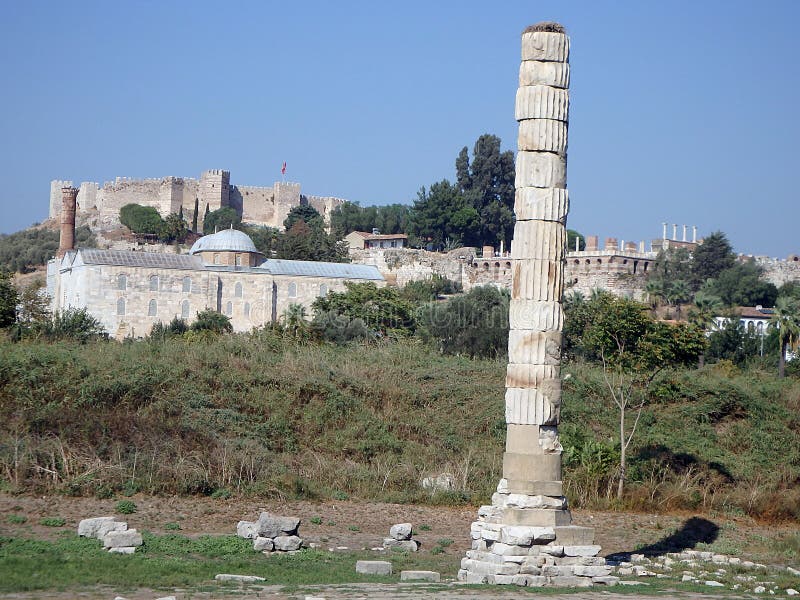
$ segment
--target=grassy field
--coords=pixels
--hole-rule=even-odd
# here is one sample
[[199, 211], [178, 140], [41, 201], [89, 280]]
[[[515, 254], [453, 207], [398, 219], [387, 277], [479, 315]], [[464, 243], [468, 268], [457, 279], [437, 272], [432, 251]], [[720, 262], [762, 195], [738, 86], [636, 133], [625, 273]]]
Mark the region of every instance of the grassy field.
[[[274, 498], [358, 498], [391, 502], [480, 503], [487, 501], [500, 476], [504, 434], [503, 396], [504, 360], [477, 360], [442, 356], [416, 341], [343, 347], [290, 342], [269, 331], [191, 342], [180, 339], [115, 343], [0, 343], [0, 484], [6, 491], [90, 495], [103, 498], [128, 494], [188, 494]], [[800, 444], [800, 383], [795, 379], [777, 380], [771, 372], [740, 371], [728, 364], [662, 373], [655, 382], [631, 449], [631, 483], [621, 504], [611, 494], [616, 475], [615, 412], [610, 406], [599, 367], [576, 363], [564, 369], [573, 376], [565, 382], [561, 432], [565, 453], [565, 484], [573, 507], [714, 510], [777, 519], [800, 518]], [[422, 477], [452, 473], [457, 489], [433, 497], [419, 485]]]

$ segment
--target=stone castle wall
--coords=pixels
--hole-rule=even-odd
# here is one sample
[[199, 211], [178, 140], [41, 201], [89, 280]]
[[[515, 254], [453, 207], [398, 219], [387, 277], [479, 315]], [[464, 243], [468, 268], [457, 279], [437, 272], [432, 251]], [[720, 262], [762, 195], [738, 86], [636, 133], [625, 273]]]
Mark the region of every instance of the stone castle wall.
[[786, 260], [782, 260], [768, 257], [754, 257], [756, 264], [763, 269], [763, 278], [779, 287], [784, 284], [790, 282], [800, 282], [800, 256], [796, 255], [790, 255]]
[[[246, 223], [282, 229], [284, 220], [292, 208], [306, 202], [318, 210], [328, 224], [333, 208], [342, 204], [346, 200], [332, 197], [302, 196], [300, 184], [291, 182], [276, 182], [272, 187], [238, 186], [230, 184], [230, 172], [222, 170], [209, 170], [202, 173], [200, 179], [173, 177], [154, 179], [138, 179], [118, 178], [101, 186], [94, 182], [81, 182], [77, 200], [79, 218], [94, 215], [99, 226], [113, 226], [119, 223], [119, 211], [124, 205], [133, 203], [156, 208], [162, 217], [182, 211], [185, 220], [191, 224], [196, 201], [198, 206], [198, 227], [201, 228], [206, 210], [212, 211], [229, 206], [235, 209]], [[50, 187], [49, 218], [58, 219], [61, 211], [61, 188], [71, 186], [71, 181], [53, 180]]]

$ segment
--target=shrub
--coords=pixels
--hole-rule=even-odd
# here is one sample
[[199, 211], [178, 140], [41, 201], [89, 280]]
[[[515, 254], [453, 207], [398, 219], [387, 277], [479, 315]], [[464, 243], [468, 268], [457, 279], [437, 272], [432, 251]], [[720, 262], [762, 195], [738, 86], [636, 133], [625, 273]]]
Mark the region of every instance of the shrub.
[[15, 524], [19, 525], [23, 524], [27, 522], [27, 517], [20, 515], [16, 514], [12, 514], [7, 516], [7, 522], [11, 524]]
[[198, 313], [195, 321], [191, 326], [191, 331], [206, 331], [219, 334], [224, 333], [231, 333], [233, 329], [230, 319], [225, 315], [209, 308]]
[[181, 525], [178, 523], [174, 522], [170, 522], [165, 524], [164, 529], [168, 531], [178, 531], [182, 529]]
[[62, 527], [66, 524], [66, 520], [64, 518], [54, 517], [47, 518], [43, 518], [39, 521], [40, 525], [50, 527]]
[[159, 213], [155, 208], [132, 203], [123, 206], [120, 210], [120, 222], [134, 233], [141, 234], [160, 235], [164, 226], [164, 222]]
[[120, 514], [134, 514], [137, 510], [136, 504], [132, 501], [128, 500], [124, 500], [118, 502], [115, 507], [116, 512]]

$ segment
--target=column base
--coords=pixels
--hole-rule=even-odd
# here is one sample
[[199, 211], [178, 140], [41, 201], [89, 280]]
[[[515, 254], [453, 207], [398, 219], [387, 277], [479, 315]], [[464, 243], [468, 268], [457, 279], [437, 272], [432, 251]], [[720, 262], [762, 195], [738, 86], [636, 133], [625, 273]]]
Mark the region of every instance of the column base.
[[[571, 525], [571, 517], [564, 498], [562, 508], [522, 508], [508, 505], [509, 495], [498, 493], [493, 496], [493, 504], [480, 507], [477, 520], [471, 524], [472, 548], [462, 560], [458, 576], [459, 581], [470, 583], [503, 584], [536, 587], [590, 587], [596, 585], [614, 585], [619, 579], [611, 575], [612, 567], [607, 565], [605, 559], [599, 556], [600, 546], [594, 544], [594, 528]], [[552, 498], [554, 505], [558, 505], [557, 498]]]

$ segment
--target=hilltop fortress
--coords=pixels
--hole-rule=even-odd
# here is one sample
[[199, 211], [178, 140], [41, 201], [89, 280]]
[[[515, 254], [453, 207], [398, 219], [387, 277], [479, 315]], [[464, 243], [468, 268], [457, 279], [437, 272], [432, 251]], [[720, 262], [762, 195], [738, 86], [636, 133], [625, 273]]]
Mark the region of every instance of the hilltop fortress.
[[[240, 214], [243, 222], [282, 229], [284, 220], [292, 208], [301, 204], [312, 205], [328, 223], [331, 211], [346, 201], [340, 198], [302, 195], [300, 183], [286, 182], [276, 182], [270, 187], [231, 185], [229, 171], [216, 169], [203, 172], [199, 179], [176, 177], [149, 179], [118, 178], [112, 182], [105, 182], [102, 186], [94, 182], [80, 182], [77, 200], [77, 216], [85, 218], [95, 216], [100, 226], [118, 224], [120, 208], [127, 204], [133, 203], [156, 208], [163, 218], [172, 213], [182, 213], [185, 220], [191, 224], [195, 210], [197, 210], [198, 229], [202, 230], [202, 221], [207, 210], [213, 211], [223, 207], [231, 207]], [[72, 181], [53, 180], [50, 187], [49, 217], [57, 220], [60, 216], [62, 205], [62, 187], [72, 187]]]

